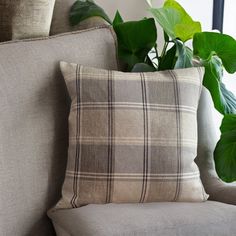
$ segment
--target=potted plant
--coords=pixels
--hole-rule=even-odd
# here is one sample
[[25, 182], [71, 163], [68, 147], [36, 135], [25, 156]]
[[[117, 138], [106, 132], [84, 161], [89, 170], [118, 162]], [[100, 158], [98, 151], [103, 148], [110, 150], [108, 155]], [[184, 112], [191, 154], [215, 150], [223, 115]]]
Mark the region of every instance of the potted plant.
[[[75, 25], [90, 17], [99, 16], [112, 25], [117, 36], [118, 42], [118, 52], [119, 58], [125, 66], [124, 70], [130, 72], [147, 72], [192, 67], [198, 65], [205, 66], [205, 71], [203, 85], [210, 91], [216, 110], [224, 116], [221, 125], [221, 137], [215, 148], [214, 155], [216, 170], [219, 176], [223, 181], [228, 182], [236, 181], [236, 97], [229, 91], [226, 88], [222, 81], [224, 69], [229, 73], [236, 73], [236, 40], [228, 35], [215, 32], [202, 32], [200, 22], [194, 21], [177, 1], [173, 0], [166, 0], [162, 8], [157, 9], [152, 7], [151, 0], [146, 0], [150, 7], [149, 11], [153, 16], [153, 18], [145, 18], [139, 21], [134, 21], [124, 22], [118, 10], [112, 22], [101, 7], [91, 0], [77, 0], [71, 8], [70, 17], [71, 25]], [[164, 34], [164, 45], [160, 54], [156, 44], [157, 38], [157, 30], [155, 21], [162, 27]], [[185, 44], [192, 40], [192, 49]]]

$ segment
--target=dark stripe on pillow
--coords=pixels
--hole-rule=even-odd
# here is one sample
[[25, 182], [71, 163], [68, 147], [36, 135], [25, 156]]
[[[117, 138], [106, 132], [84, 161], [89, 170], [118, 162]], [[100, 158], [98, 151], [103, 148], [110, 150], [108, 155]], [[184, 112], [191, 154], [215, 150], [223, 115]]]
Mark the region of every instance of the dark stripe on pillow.
[[144, 132], [144, 145], [143, 167], [143, 180], [142, 189], [141, 193], [140, 202], [144, 202], [145, 200], [146, 193], [147, 189], [148, 168], [148, 134], [148, 118], [147, 99], [147, 92], [144, 74], [142, 72], [140, 75], [142, 92], [143, 106]]
[[113, 160], [113, 155], [112, 157], [113, 149], [112, 141], [113, 133], [113, 121], [112, 100], [113, 95], [112, 93], [112, 89], [113, 85], [112, 84], [112, 80], [111, 71], [108, 71], [108, 81], [107, 79], [108, 87], [108, 171], [107, 186], [106, 199], [106, 203], [108, 203], [111, 201], [112, 183], [112, 178]]
[[178, 82], [175, 73], [172, 71], [170, 71], [170, 73], [173, 79], [174, 93], [176, 109], [176, 118], [177, 144], [177, 150], [176, 148], [177, 154], [177, 176], [176, 187], [176, 191], [175, 196], [173, 201], [178, 201], [179, 195], [180, 195], [181, 179], [182, 173], [182, 169], [181, 164], [182, 166], [181, 159], [182, 154], [181, 145], [181, 126], [180, 107], [179, 109], [180, 105], [179, 91]]
[[[74, 168], [75, 174], [73, 180], [73, 196], [71, 200], [71, 204], [73, 208], [77, 207], [76, 201], [78, 196], [78, 176], [76, 176], [76, 173], [79, 172], [80, 152], [80, 141], [79, 143], [80, 135], [80, 129], [81, 131], [80, 123], [80, 119], [81, 117], [80, 112], [80, 108], [78, 108], [76, 114], [76, 141], [75, 164]], [[81, 68], [82, 67], [78, 66], [76, 68], [76, 91], [77, 103], [80, 104], [81, 100], [81, 96], [80, 89], [81, 91], [80, 76], [80, 72]]]

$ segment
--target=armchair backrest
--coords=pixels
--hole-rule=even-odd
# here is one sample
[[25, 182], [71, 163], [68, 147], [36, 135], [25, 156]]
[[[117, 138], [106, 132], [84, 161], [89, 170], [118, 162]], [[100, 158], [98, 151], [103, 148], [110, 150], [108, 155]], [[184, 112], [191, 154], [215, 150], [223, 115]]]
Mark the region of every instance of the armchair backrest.
[[67, 119], [69, 108], [69, 102], [64, 81], [59, 66], [60, 60], [109, 69], [117, 69], [116, 50], [116, 41], [110, 27], [101, 27], [42, 39], [18, 41], [0, 44], [0, 163], [0, 236], [7, 236], [50, 236], [54, 235], [52, 226], [45, 213], [59, 198], [66, 165], [68, 136], [67, 131]]

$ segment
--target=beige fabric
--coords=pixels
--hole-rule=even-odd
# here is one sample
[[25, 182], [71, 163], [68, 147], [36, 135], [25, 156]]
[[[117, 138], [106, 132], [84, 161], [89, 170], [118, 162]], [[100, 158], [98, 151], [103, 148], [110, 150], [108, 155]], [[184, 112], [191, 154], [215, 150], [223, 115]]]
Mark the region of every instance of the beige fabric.
[[116, 204], [94, 205], [90, 205], [75, 209], [69, 209], [54, 211], [50, 211], [49, 215], [53, 222], [56, 229], [60, 227], [61, 231], [58, 231], [58, 236], [108, 236], [235, 236], [236, 228], [235, 220], [236, 216], [236, 206], [233, 206], [215, 202], [207, 201], [203, 203], [155, 203], [133, 204]]
[[92, 204], [115, 202], [115, 203], [169, 201], [205, 201], [207, 198], [200, 180], [198, 168], [194, 161], [197, 149], [197, 131], [196, 114], [201, 88], [201, 83], [203, 74], [200, 68], [150, 73], [125, 73], [98, 69], [62, 62], [61, 67], [72, 102], [69, 119], [69, 146], [66, 178], [63, 188], [63, 197], [56, 208], [73, 208], [88, 204]]
[[109, 28], [101, 28], [80, 32], [76, 32], [59, 36], [34, 40], [27, 40], [0, 44], [0, 165], [0, 236], [50, 236], [54, 235], [50, 221], [46, 218], [46, 210], [53, 206], [59, 198], [66, 165], [68, 136], [67, 131], [67, 119], [69, 108], [69, 100], [63, 78], [60, 71], [59, 60], [75, 61], [92, 66], [117, 70], [115, 40]]
[[100, 26], [105, 24], [106, 25], [107, 24], [102, 18], [98, 17], [94, 17], [86, 20], [80, 23], [79, 25], [75, 26], [70, 26], [69, 18], [69, 14], [71, 6], [75, 3], [75, 0], [56, 0], [55, 5], [52, 22], [50, 33], [52, 35], [71, 31], [80, 30], [93, 27]]
[[0, 42], [15, 39], [21, 39], [48, 36], [50, 28], [54, 6], [55, 0], [0, 0]]
[[215, 108], [214, 107], [210, 93], [204, 87], [202, 94], [199, 105], [198, 114], [198, 132], [199, 136], [198, 141], [198, 156], [196, 160], [201, 172], [201, 178], [203, 182], [205, 188], [207, 192], [210, 196], [210, 199], [217, 201], [223, 202], [236, 205], [236, 182], [231, 184], [225, 183], [219, 179], [216, 173], [214, 165], [213, 153], [215, 148], [215, 146], [218, 140], [216, 129], [214, 122], [213, 112]]

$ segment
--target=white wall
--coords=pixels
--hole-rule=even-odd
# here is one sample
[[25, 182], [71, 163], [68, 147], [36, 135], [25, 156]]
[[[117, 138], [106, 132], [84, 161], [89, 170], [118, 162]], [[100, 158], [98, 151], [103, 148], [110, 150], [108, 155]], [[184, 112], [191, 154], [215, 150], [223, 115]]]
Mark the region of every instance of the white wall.
[[146, 11], [148, 7], [145, 0], [95, 0], [95, 2], [99, 5], [103, 7], [113, 21], [117, 8], [119, 10], [122, 16], [125, 20], [137, 20], [141, 19], [146, 16]]
[[211, 30], [212, 26], [212, 22], [213, 4], [213, 0], [177, 0], [185, 9], [195, 21], [200, 21], [202, 25], [202, 29], [205, 31], [207, 31]]
[[[234, 0], [228, 0], [224, 2], [226, 3], [225, 4], [224, 19], [223, 32], [230, 35], [235, 38], [236, 38], [236, 16], [235, 12], [236, 8], [236, 1]], [[233, 92], [236, 96], [236, 74], [230, 75], [232, 74], [225, 74], [225, 78], [224, 81], [226, 84], [227, 88]]]
[[[95, 0], [97, 4], [103, 7], [110, 17], [113, 20], [116, 10], [118, 9], [125, 20], [137, 20], [141, 19], [146, 16], [150, 16], [148, 13], [148, 6], [145, 0]], [[211, 30], [212, 22], [213, 0], [177, 0], [189, 13], [193, 18], [195, 20], [202, 22], [202, 26], [203, 30], [208, 31], [206, 30]], [[162, 31], [158, 26], [158, 44], [162, 46], [163, 38]], [[164, 0], [153, 0], [154, 7], [162, 7]], [[236, 1], [234, 0], [226, 0], [229, 1]]]
[[227, 0], [226, 2], [225, 0], [225, 4], [224, 21], [223, 29], [224, 33], [225, 33], [229, 34], [235, 38], [236, 38], [236, 16], [235, 12], [236, 8], [236, 1], [234, 0]]
[[[117, 9], [118, 9], [125, 20], [136, 20], [141, 19], [147, 15], [147, 11], [148, 7], [145, 0], [95, 0], [97, 4], [103, 7], [112, 19], [114, 16]], [[212, 18], [213, 0], [178, 0], [179, 3], [189, 12], [193, 19], [201, 21], [203, 26], [203, 30], [210, 30], [212, 25]], [[163, 4], [164, 0], [153, 0], [153, 4], [155, 7], [159, 7]], [[228, 0], [225, 2], [230, 1], [235, 2], [235, 0]], [[236, 33], [236, 27], [235, 30]]]

